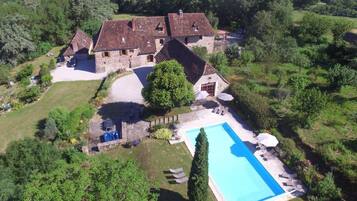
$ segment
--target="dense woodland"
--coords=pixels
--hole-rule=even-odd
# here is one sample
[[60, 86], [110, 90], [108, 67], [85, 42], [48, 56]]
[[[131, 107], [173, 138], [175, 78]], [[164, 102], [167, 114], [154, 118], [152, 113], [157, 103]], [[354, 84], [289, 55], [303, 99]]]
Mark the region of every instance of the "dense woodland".
[[[356, 17], [357, 4], [354, 0], [319, 1], [313, 0], [191, 0], [113, 0], [30, 0], [18, 1], [2, 0], [0, 10], [0, 85], [8, 82], [10, 76], [8, 68], [46, 53], [51, 47], [64, 44], [78, 26], [92, 36], [99, 28], [102, 20], [111, 18], [114, 13], [131, 13], [139, 15], [162, 15], [182, 9], [186, 12], [205, 12], [213, 26], [233, 31], [242, 30], [245, 34], [245, 41], [241, 44], [243, 51], [239, 54], [238, 45], [232, 45], [224, 52], [208, 55], [198, 46], [194, 51], [207, 60], [233, 83], [230, 89], [235, 98], [231, 106], [249, 122], [256, 131], [268, 130], [279, 137], [282, 160], [295, 171], [310, 189], [307, 199], [311, 200], [332, 201], [345, 199], [350, 200], [357, 196], [354, 188], [357, 184], [357, 100], [357, 44], [346, 42], [342, 37], [355, 26], [350, 21], [341, 19], [331, 20], [313, 13], [343, 16]], [[98, 170], [96, 159], [88, 159], [83, 156], [76, 160], [64, 150], [55, 150], [58, 146], [54, 143], [54, 147], [46, 145], [53, 142], [54, 135], [64, 141], [78, 133], [77, 125], [61, 125], [73, 118], [79, 121], [81, 116], [72, 112], [61, 110], [54, 110], [50, 115], [45, 136], [40, 137], [47, 142], [25, 141], [16, 142], [8, 148], [7, 153], [1, 157], [0, 164], [8, 173], [1, 172], [0, 189], [1, 200], [18, 200], [22, 198], [30, 200], [35, 196], [41, 197], [33, 186], [42, 186], [45, 193], [51, 187], [44, 180], [48, 178], [54, 179], [53, 185], [61, 183], [61, 176], [71, 168], [79, 171], [78, 180], [84, 185], [90, 183], [95, 175], [90, 168], [77, 169], [93, 163], [94, 170]], [[42, 160], [43, 157], [34, 158], [28, 154], [21, 155], [21, 159], [26, 159], [24, 164], [14, 164], [21, 161], [16, 149], [35, 155], [48, 154], [51, 150], [60, 162], [54, 164]], [[293, 23], [292, 14], [294, 9], [312, 10], [297, 23]], [[40, 93], [34, 89], [23, 95], [25, 101], [32, 99], [29, 95]], [[20, 83], [23, 76], [29, 78], [28, 70], [24, 69], [17, 77]], [[117, 168], [124, 164], [116, 161], [110, 166], [108, 161], [108, 167]], [[43, 86], [46, 87], [48, 80], [43, 76]], [[48, 75], [48, 69], [44, 67], [42, 75]], [[85, 192], [90, 201], [93, 192]], [[140, 181], [147, 185], [144, 177], [140, 177]], [[141, 192], [146, 196], [153, 196], [147, 192]], [[137, 168], [129, 166], [129, 170]], [[72, 185], [69, 180], [68, 189]], [[36, 176], [30, 178], [30, 173]]]

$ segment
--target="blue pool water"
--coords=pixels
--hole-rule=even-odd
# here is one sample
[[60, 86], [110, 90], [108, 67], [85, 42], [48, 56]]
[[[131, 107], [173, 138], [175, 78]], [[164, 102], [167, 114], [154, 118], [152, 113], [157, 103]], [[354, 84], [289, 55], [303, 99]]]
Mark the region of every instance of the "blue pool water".
[[[208, 138], [209, 144], [209, 173], [216, 186], [226, 201], [262, 201], [284, 193], [284, 191], [280, 186], [255, 157], [245, 144], [241, 140], [227, 123], [217, 125], [204, 128]], [[194, 129], [187, 132], [186, 134], [189, 140], [189, 146], [194, 150], [195, 141], [200, 129]]]

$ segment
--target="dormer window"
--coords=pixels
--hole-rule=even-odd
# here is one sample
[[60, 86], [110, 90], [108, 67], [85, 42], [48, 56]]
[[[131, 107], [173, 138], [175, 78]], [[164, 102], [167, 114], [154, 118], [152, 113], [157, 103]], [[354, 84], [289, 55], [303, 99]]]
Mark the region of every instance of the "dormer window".
[[163, 32], [163, 26], [161, 22], [156, 26], [156, 30], [159, 32]]
[[122, 44], [123, 43], [125, 43], [125, 38], [123, 36], [121, 39]]
[[195, 21], [192, 25], [193, 30], [197, 32], [199, 29], [199, 28], [196, 22]]
[[151, 47], [151, 45], [150, 41], [147, 41], [147, 47]]

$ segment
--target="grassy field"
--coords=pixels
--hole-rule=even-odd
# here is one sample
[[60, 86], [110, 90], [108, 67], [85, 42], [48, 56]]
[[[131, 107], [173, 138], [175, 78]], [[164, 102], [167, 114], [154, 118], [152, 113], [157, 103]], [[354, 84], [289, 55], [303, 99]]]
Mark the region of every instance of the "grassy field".
[[54, 84], [42, 97], [40, 100], [17, 111], [11, 112], [4, 115], [0, 116], [0, 152], [3, 152], [9, 142], [26, 137], [32, 137], [36, 131], [38, 122], [46, 117], [49, 111], [54, 108], [60, 106], [66, 107], [72, 109], [82, 103], [87, 103], [94, 94], [99, 85], [100, 81], [80, 81], [78, 82], [62, 82]]
[[[165, 171], [166, 171], [170, 168], [184, 167], [183, 168], [187, 176], [189, 174], [192, 158], [187, 148], [184, 143], [174, 145], [170, 145], [167, 141], [148, 139], [137, 147], [129, 149], [127, 148], [119, 147], [107, 153], [105, 153], [113, 158], [130, 159], [134, 159], [146, 173], [151, 183], [160, 189], [160, 201], [177, 201], [188, 200], [187, 193], [187, 184], [172, 184], [169, 182], [168, 175]], [[210, 190], [208, 201], [214, 201], [215, 199], [213, 194]]]
[[36, 58], [32, 60], [21, 64], [13, 68], [12, 73], [14, 74], [20, 70], [25, 66], [29, 64], [31, 64], [35, 67], [34, 68], [35, 73], [39, 71], [40, 67], [40, 65], [44, 63], [48, 64], [52, 58], [53, 59], [57, 60], [56, 59], [59, 55], [61, 51], [65, 46], [58, 46], [53, 48], [48, 52], [54, 53], [53, 54], [53, 56], [47, 56], [46, 54]]
[[135, 17], [139, 17], [141, 15], [133, 14], [115, 14], [117, 15], [113, 15], [112, 18], [114, 20], [130, 20]]
[[[322, 15], [319, 16], [323, 16], [329, 19], [334, 20], [339, 19], [351, 21], [353, 24], [354, 28], [357, 28], [357, 18], [344, 17], [338, 16]], [[293, 12], [293, 21], [296, 22], [300, 22], [305, 14], [310, 13], [309, 11], [304, 11], [296, 10], [294, 11]]]

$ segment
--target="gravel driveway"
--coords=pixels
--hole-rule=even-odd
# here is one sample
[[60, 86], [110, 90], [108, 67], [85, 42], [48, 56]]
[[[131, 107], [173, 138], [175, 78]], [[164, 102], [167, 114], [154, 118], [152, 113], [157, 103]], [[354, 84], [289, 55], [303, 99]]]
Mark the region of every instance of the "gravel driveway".
[[133, 70], [134, 73], [131, 74], [120, 78], [118, 79], [113, 83], [109, 93], [108, 102], [129, 102], [141, 104], [144, 104], [144, 99], [141, 94], [143, 87], [147, 85], [147, 81], [146, 78], [148, 74], [152, 71], [153, 67], [151, 66], [146, 66], [144, 67], [139, 67]]
[[53, 78], [52, 82], [69, 81], [90, 80], [98, 80], [103, 78], [108, 74], [106, 73], [95, 73], [94, 60], [80, 60], [82, 61], [78, 61], [78, 63], [76, 67], [68, 67], [65, 65], [58, 67], [52, 71], [51, 70], [51, 74]]

